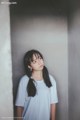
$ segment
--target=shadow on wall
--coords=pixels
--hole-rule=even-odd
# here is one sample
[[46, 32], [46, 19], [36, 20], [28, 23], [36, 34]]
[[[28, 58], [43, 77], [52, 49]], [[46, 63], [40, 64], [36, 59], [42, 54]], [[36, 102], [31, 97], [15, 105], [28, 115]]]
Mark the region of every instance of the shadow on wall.
[[[57, 2], [55, 1], [50, 1], [50, 2], [43, 0], [44, 1], [41, 0], [39, 4], [36, 0], [35, 1], [35, 2], [27, 1], [27, 2], [24, 0], [23, 2], [19, 0], [17, 5], [11, 5], [10, 9], [11, 23], [11, 40], [12, 52], [13, 80], [13, 88], [14, 102], [15, 104], [16, 93], [18, 86], [19, 81], [22, 75], [23, 76], [24, 75], [23, 58], [24, 53], [28, 50], [34, 48], [39, 50], [46, 57], [45, 62], [51, 74], [55, 77], [58, 84], [59, 97], [59, 101], [56, 118], [58, 119], [56, 120], [68, 120], [68, 85], [67, 66], [67, 21], [66, 17], [67, 15], [66, 10], [65, 3], [64, 1], [62, 5], [61, 2], [57, 4]], [[15, 106], [14, 109], [14, 116], [16, 116], [15, 112]], [[65, 74], [64, 75], [64, 76], [61, 75]], [[62, 90], [60, 89], [63, 88]], [[64, 110], [64, 114], [63, 112]]]

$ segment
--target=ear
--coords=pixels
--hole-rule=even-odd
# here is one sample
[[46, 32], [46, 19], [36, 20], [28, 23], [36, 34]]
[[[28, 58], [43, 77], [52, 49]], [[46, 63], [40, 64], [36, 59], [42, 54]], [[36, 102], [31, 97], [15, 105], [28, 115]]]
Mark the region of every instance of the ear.
[[31, 66], [27, 65], [29, 66], [27, 67], [31, 69]]
[[28, 67], [32, 72], [32, 67], [28, 65]]

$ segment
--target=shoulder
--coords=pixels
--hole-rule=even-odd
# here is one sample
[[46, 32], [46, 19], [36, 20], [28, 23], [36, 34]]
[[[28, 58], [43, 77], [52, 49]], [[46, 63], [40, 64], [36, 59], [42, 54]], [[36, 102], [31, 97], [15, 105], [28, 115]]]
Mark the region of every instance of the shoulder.
[[56, 80], [55, 79], [51, 74], [49, 74], [50, 80], [53, 86], [54, 85], [56, 84]]
[[26, 75], [25, 75], [21, 77], [20, 80], [20, 84], [24, 84], [24, 85], [28, 83], [29, 79], [30, 78]]

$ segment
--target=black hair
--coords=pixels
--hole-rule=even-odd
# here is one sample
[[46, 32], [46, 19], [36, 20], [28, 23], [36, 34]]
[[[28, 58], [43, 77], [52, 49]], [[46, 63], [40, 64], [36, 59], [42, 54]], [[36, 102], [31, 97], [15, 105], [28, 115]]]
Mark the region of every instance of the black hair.
[[[33, 55], [39, 55], [43, 60], [43, 57], [41, 53], [37, 50], [33, 50], [35, 49], [31, 50], [25, 53], [24, 58], [24, 63], [25, 71], [28, 77], [29, 77], [29, 81], [27, 87], [28, 96], [35, 96], [36, 94], [36, 88], [34, 83], [34, 79], [31, 78], [32, 72], [29, 67], [28, 67], [33, 60]], [[47, 87], [51, 87], [52, 85], [50, 80], [48, 71], [46, 67], [44, 65], [43, 71], [43, 75], [44, 83], [45, 83]]]

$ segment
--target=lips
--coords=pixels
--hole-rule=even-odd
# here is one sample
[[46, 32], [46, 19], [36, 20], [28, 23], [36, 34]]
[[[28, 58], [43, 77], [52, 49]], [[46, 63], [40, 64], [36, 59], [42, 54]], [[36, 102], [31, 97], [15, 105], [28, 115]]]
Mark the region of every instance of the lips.
[[43, 65], [40, 65], [40, 67], [43, 67]]

